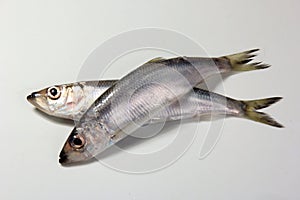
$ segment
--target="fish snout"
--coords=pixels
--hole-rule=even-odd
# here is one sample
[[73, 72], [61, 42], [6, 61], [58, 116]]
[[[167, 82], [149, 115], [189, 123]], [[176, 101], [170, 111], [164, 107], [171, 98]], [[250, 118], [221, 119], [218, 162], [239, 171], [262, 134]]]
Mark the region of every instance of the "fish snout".
[[59, 156], [59, 163], [63, 165], [68, 163], [68, 157], [66, 153], [64, 152], [66, 151], [61, 151], [60, 155]]
[[31, 94], [27, 96], [27, 99], [29, 102], [36, 98], [36, 97], [40, 95], [36, 92], [34, 92], [32, 93]]

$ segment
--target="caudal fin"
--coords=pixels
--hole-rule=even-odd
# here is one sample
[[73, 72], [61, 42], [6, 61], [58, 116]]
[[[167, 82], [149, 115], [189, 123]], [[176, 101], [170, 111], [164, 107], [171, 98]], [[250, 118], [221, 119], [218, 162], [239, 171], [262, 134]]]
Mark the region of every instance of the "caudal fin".
[[222, 57], [228, 59], [232, 68], [232, 71], [249, 71], [253, 70], [264, 69], [270, 67], [270, 65], [261, 63], [262, 62], [251, 62], [256, 55], [255, 52], [259, 51], [259, 49], [254, 49], [243, 52], [226, 56]]
[[255, 121], [279, 128], [283, 128], [284, 126], [277, 122], [271, 117], [267, 114], [262, 112], [258, 112], [257, 110], [265, 108], [277, 102], [283, 98], [281, 97], [271, 97], [273, 98], [268, 98], [256, 100], [246, 101], [242, 101], [244, 105], [244, 117], [249, 119]]

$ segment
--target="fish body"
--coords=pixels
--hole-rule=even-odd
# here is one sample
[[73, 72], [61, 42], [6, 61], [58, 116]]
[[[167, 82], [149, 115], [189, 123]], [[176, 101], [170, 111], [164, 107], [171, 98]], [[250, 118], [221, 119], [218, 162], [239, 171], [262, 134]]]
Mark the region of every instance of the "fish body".
[[214, 74], [235, 71], [245, 71], [269, 67], [260, 63], [246, 64], [249, 60], [253, 51], [249, 51], [224, 57], [209, 59], [211, 58], [194, 58], [182, 57], [178, 58], [161, 60], [144, 64], [115, 83], [98, 98], [82, 117], [68, 138], [60, 155], [60, 163], [65, 164], [82, 161], [89, 159], [125, 137], [143, 124], [148, 121], [166, 107], [177, 101], [181, 102], [181, 98], [190, 92], [192, 88], [201, 82], [206, 78]]

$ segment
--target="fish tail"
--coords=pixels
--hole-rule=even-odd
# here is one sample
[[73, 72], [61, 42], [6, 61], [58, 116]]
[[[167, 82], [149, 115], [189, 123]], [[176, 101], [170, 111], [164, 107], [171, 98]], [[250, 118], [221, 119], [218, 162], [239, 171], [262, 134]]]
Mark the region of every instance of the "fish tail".
[[258, 99], [259, 100], [242, 101], [243, 105], [244, 115], [245, 118], [262, 123], [272, 126], [280, 128], [283, 128], [284, 126], [277, 122], [271, 117], [267, 114], [262, 112], [257, 111], [257, 110], [262, 109], [268, 107], [273, 104], [277, 102], [283, 98], [281, 97], [270, 97], [272, 98]]
[[231, 68], [232, 71], [249, 71], [268, 68], [271, 66], [267, 64], [263, 64], [262, 62], [251, 62], [256, 55], [254, 53], [259, 51], [259, 49], [253, 49], [251, 50], [245, 51], [243, 52], [225, 56], [221, 57], [226, 59], [229, 61]]

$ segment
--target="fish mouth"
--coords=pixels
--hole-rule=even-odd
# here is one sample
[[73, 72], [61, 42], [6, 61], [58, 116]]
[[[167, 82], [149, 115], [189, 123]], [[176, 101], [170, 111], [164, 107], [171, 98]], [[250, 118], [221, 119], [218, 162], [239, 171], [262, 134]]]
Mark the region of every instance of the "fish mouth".
[[59, 162], [61, 165], [65, 165], [69, 163], [69, 160], [67, 154], [63, 151], [62, 150], [59, 156]]
[[27, 99], [30, 103], [37, 95], [38, 94], [34, 92], [32, 93], [31, 94], [27, 96]]
[[34, 104], [35, 99], [40, 96], [40, 94], [36, 92], [35, 92], [31, 93], [31, 94], [27, 96], [27, 101], [28, 101], [33, 104]]
[[27, 96], [27, 101], [38, 109], [46, 113], [48, 113], [48, 109], [45, 104], [44, 101], [46, 100], [42, 99], [43, 96], [38, 92], [35, 92], [31, 93], [31, 94]]

